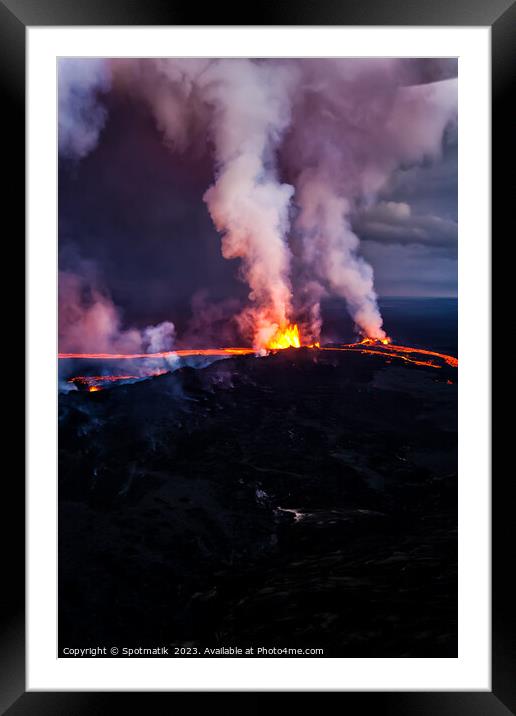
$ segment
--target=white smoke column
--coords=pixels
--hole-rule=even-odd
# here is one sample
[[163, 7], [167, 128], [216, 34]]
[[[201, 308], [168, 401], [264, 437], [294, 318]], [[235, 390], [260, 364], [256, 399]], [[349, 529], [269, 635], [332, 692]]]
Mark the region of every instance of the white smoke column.
[[[321, 283], [332, 293], [343, 297], [359, 331], [366, 336], [380, 339], [385, 337], [375, 291], [372, 267], [359, 255], [359, 239], [351, 229], [350, 218], [359, 201], [371, 204], [384, 183], [400, 165], [418, 163], [425, 159], [435, 159], [439, 157], [444, 129], [457, 115], [457, 81], [449, 80], [413, 87], [403, 87], [399, 61], [391, 60], [349, 60], [342, 63], [331, 61], [303, 61], [304, 86], [300, 93], [283, 158], [293, 174], [299, 211], [295, 226], [302, 236], [301, 260], [314, 274], [316, 291], [312, 299], [317, 303]], [[312, 331], [318, 330], [316, 320]], [[318, 309], [311, 312], [317, 317]]]
[[[378, 308], [372, 267], [357, 254], [359, 239], [351, 229], [348, 218], [350, 207], [346, 199], [336, 195], [331, 185], [317, 174], [306, 172], [299, 177], [297, 198], [301, 208], [297, 224], [304, 237], [303, 259], [314, 267], [317, 277], [327, 282], [331, 292], [345, 299], [351, 314], [357, 326], [370, 338], [382, 339], [387, 336], [382, 328], [383, 321]], [[312, 307], [311, 333], [316, 339], [321, 326], [319, 298], [312, 293], [314, 307]], [[315, 283], [313, 289], [321, 291], [320, 284]]]
[[206, 192], [205, 199], [216, 228], [223, 233], [222, 250], [224, 258], [242, 258], [242, 274], [251, 289], [249, 296], [256, 306], [249, 313], [254, 329], [254, 347], [264, 347], [277, 331], [288, 323], [291, 309], [291, 287], [289, 282], [290, 254], [286, 238], [289, 222], [288, 211], [294, 187], [279, 182], [275, 168], [275, 151], [290, 120], [288, 85], [293, 75], [288, 69], [244, 60], [214, 62], [203, 75], [204, 95], [214, 108], [213, 135], [218, 172], [215, 184]]
[[59, 154], [74, 159], [82, 159], [96, 147], [100, 133], [104, 126], [107, 118], [107, 112], [99, 100], [99, 96], [109, 90], [111, 81], [108, 63], [102, 59], [70, 59], [64, 58], [59, 60], [58, 68], [59, 144]]

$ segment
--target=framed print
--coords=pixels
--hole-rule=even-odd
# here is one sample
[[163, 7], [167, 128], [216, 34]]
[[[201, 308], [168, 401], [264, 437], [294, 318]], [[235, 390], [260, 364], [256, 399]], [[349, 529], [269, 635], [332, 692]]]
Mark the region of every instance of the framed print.
[[1, 8], [4, 81], [14, 207], [26, 206], [27, 350], [27, 478], [9, 480], [11, 581], [4, 605], [2, 707], [10, 714], [103, 712], [114, 699], [151, 699], [160, 710], [179, 692], [340, 692], [346, 706], [397, 713], [505, 714], [515, 710], [510, 598], [506, 582], [512, 544], [507, 486], [491, 469], [491, 212], [500, 225], [510, 203], [504, 182], [491, 193], [491, 169], [506, 162], [510, 115], [503, 109], [509, 90], [514, 6], [507, 2], [487, 8], [461, 3], [450, 10], [425, 3], [407, 8], [383, 1], [336, 9], [329, 4], [259, 9], [240, 26], [207, 12], [198, 25], [188, 12], [154, 3], [44, 3], [3, 0]]

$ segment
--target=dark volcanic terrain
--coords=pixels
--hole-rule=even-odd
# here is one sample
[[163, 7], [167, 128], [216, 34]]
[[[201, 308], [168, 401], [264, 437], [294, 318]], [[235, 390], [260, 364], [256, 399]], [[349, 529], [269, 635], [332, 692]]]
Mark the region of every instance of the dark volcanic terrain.
[[172, 374], [92, 393], [76, 391], [60, 395], [59, 460], [59, 647], [116, 646], [220, 646], [323, 647], [325, 657], [454, 657], [457, 653], [457, 369], [412, 365], [382, 356], [297, 349], [283, 351], [265, 358], [237, 357], [219, 361], [203, 369], [184, 368]]

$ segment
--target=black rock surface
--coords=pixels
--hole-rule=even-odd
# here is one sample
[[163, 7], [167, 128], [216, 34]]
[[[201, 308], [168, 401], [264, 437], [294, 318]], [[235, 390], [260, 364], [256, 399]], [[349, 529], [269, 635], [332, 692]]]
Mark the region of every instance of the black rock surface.
[[238, 357], [222, 360], [200, 370], [187, 368], [132, 385], [124, 385], [94, 393], [74, 392], [60, 395], [59, 462], [59, 648], [96, 646], [293, 647], [322, 647], [326, 657], [454, 657], [457, 653], [457, 370], [446, 366], [439, 369], [412, 365], [380, 356], [298, 349], [262, 358]]

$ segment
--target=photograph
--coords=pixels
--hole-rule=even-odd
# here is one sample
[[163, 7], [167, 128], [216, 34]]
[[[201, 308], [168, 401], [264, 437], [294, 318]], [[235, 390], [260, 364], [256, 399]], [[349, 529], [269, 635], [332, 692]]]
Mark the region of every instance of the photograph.
[[388, 0], [257, 3], [238, 15], [222, 6], [197, 7], [159, 0], [0, 0], [0, 84], [3, 101], [7, 278], [18, 265], [24, 267], [24, 297], [8, 304], [25, 312], [21, 321], [8, 320], [8, 352], [26, 360], [8, 371], [17, 396], [5, 404], [25, 411], [23, 462], [6, 473], [4, 501], [4, 581], [0, 625], [0, 713], [9, 716], [90, 716], [119, 710], [170, 714], [184, 693], [332, 693], [346, 711], [402, 716], [516, 716], [514, 606], [510, 578], [514, 557], [512, 483], [495, 467], [501, 445], [512, 446], [493, 419], [493, 370], [498, 366], [497, 297], [511, 282], [496, 277], [496, 247], [511, 234], [514, 192], [504, 175], [512, 169], [515, 0], [398, 3]]
[[58, 605], [58, 654], [59, 658], [122, 657], [456, 658], [458, 654], [458, 78], [457, 57], [198, 57], [63, 57], [57, 57], [58, 229]]

